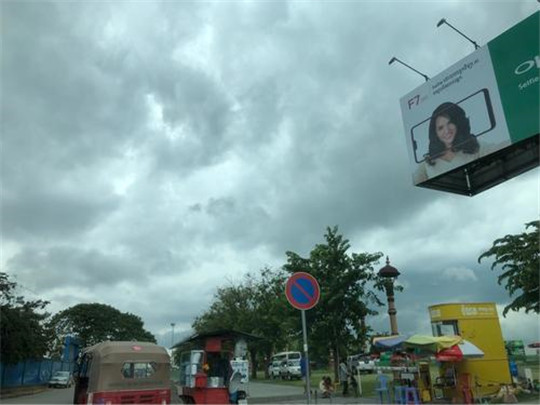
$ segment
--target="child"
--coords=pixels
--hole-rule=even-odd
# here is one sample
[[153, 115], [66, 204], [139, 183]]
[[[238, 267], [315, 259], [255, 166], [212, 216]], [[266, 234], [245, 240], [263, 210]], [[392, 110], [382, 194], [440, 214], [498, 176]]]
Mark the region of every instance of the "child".
[[334, 389], [331, 378], [328, 376], [323, 376], [319, 384], [319, 388], [321, 392], [322, 396], [322, 398], [330, 398], [334, 390]]

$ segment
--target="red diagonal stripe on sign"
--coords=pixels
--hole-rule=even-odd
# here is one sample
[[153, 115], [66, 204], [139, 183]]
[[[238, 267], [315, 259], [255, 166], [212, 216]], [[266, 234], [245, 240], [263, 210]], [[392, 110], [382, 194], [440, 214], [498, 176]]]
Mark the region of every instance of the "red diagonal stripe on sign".
[[294, 286], [298, 288], [302, 294], [306, 296], [307, 297], [309, 301], [311, 301], [313, 300], [313, 296], [310, 295], [299, 283], [295, 280], [293, 284], [294, 284]]

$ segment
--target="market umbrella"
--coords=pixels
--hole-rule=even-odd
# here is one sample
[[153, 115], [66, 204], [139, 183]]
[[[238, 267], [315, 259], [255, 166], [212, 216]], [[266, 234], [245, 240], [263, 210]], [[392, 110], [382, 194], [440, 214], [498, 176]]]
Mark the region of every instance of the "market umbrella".
[[424, 351], [429, 351], [433, 353], [436, 353], [443, 349], [452, 347], [462, 341], [462, 338], [459, 336], [441, 336], [435, 337], [427, 335], [413, 335], [404, 341], [403, 344], [405, 347], [409, 347], [423, 350]]
[[409, 335], [394, 335], [392, 336], [378, 337], [373, 339], [373, 345], [378, 348], [385, 349], [392, 349], [401, 346], [404, 341], [408, 339]]
[[460, 361], [464, 359], [479, 358], [484, 357], [484, 352], [474, 344], [466, 340], [462, 340], [461, 342], [449, 348], [443, 349], [436, 353], [435, 357], [437, 361], [445, 362]]

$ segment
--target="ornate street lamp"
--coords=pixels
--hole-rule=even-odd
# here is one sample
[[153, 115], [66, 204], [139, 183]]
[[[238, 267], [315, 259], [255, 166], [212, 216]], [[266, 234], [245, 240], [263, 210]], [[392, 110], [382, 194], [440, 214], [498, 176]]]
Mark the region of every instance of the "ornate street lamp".
[[378, 275], [384, 279], [384, 285], [386, 292], [388, 303], [388, 313], [390, 318], [391, 334], [396, 336], [398, 333], [397, 321], [396, 317], [397, 311], [395, 307], [394, 294], [394, 280], [401, 274], [395, 267], [391, 266], [387, 255], [386, 262], [386, 266], [385, 266], [379, 270]]
[[170, 324], [172, 329], [171, 340], [171, 349], [174, 344], [174, 331], [175, 323], [172, 323]]

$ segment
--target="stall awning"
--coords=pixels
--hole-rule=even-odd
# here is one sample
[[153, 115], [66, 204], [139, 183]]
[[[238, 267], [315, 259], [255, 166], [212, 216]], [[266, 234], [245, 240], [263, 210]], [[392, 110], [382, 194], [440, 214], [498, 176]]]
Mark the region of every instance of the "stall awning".
[[373, 345], [378, 348], [385, 349], [392, 349], [400, 346], [404, 341], [408, 339], [409, 335], [393, 335], [391, 336], [378, 337], [373, 339]]
[[403, 345], [407, 347], [416, 348], [426, 351], [430, 351], [436, 353], [443, 349], [449, 348], [459, 343], [463, 340], [460, 336], [440, 336], [436, 337], [425, 335], [414, 335], [404, 341]]

